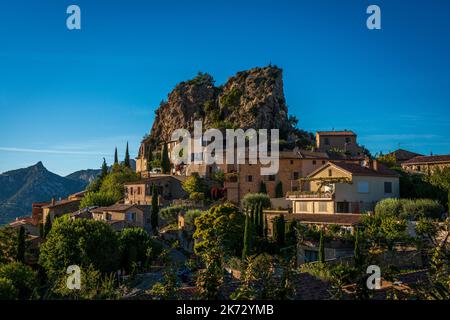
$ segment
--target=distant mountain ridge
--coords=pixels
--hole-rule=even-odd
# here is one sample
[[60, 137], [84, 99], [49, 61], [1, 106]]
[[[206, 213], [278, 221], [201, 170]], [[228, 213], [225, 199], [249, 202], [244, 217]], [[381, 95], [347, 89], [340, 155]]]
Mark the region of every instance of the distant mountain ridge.
[[101, 174], [101, 169], [88, 169], [84, 170], [80, 170], [66, 176], [65, 177], [65, 178], [77, 181], [83, 181], [87, 184], [91, 183], [97, 176]]
[[31, 206], [33, 202], [42, 202], [49, 201], [53, 198], [64, 198], [71, 194], [84, 190], [88, 184], [90, 179], [100, 170], [84, 170], [73, 173], [66, 177], [62, 177], [47, 170], [41, 162], [27, 168], [19, 169], [10, 171], [0, 174], [0, 225], [8, 223], [12, 221], [17, 217], [31, 214]]

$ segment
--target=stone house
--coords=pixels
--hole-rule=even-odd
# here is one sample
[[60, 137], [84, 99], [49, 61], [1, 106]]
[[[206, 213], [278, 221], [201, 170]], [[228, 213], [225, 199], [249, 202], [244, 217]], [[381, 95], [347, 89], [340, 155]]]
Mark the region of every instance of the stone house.
[[409, 160], [402, 163], [401, 165], [404, 170], [409, 172], [416, 173], [431, 173], [438, 168], [440, 169], [449, 168], [450, 166], [450, 155], [437, 155], [433, 156], [417, 156]]

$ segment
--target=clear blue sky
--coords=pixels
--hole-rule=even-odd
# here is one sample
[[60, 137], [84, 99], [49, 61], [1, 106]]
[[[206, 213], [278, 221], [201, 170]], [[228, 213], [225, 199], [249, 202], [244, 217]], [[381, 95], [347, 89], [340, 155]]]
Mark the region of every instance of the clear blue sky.
[[[48, 169], [59, 174], [67, 174], [75, 170], [100, 167], [103, 155], [111, 163], [116, 144], [122, 158], [126, 142], [130, 143], [131, 156], [135, 156], [142, 136], [150, 130], [155, 109], [178, 82], [191, 78], [199, 71], [211, 73], [219, 84], [238, 71], [271, 63], [284, 69], [285, 92], [290, 112], [300, 118], [299, 126], [307, 130], [352, 129], [357, 132], [359, 141], [373, 152], [394, 150], [399, 146], [416, 152], [440, 154], [450, 153], [450, 0], [395, 1], [335, 0], [293, 1], [144, 1], [42, 0], [36, 1], [10, 0], [0, 2], [0, 172], [31, 165], [41, 160]], [[366, 27], [366, 7], [377, 3], [382, 9], [382, 31], [369, 31]], [[66, 27], [66, 7], [71, 4], [80, 5], [82, 13], [82, 31], [69, 31]]]

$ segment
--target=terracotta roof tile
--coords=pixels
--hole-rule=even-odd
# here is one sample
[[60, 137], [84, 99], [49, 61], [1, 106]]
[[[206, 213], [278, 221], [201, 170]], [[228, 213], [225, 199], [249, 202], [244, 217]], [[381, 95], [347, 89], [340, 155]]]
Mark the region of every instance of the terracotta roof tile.
[[450, 162], [450, 155], [437, 155], [433, 156], [417, 156], [403, 163], [406, 164], [420, 164], [433, 163]]

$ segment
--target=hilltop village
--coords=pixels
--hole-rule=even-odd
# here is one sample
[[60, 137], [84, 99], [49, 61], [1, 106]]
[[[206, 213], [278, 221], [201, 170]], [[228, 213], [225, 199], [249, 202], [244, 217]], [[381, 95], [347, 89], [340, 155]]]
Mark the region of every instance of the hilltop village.
[[[0, 231], [2, 258], [0, 262], [0, 297], [33, 299], [38, 298], [59, 299], [354, 299], [450, 299], [449, 255], [450, 155], [423, 155], [400, 149], [389, 153], [373, 155], [358, 143], [357, 134], [350, 130], [317, 131], [314, 135], [298, 128], [298, 119], [289, 115], [284, 97], [281, 68], [269, 66], [240, 72], [221, 87], [215, 87], [212, 77], [201, 73], [193, 79], [179, 84], [158, 109], [151, 132], [143, 138], [136, 159], [136, 169], [131, 169], [128, 145], [124, 161], [119, 161], [116, 150], [114, 163], [111, 167], [104, 161], [101, 173], [87, 188], [64, 199], [45, 199], [32, 205], [30, 217], [19, 218]], [[277, 174], [261, 175], [262, 163], [239, 163], [208, 164], [195, 162], [176, 164], [172, 161], [178, 141], [171, 141], [171, 132], [181, 126], [192, 130], [195, 120], [201, 120], [206, 128], [280, 129], [279, 169]], [[80, 265], [85, 286], [80, 290], [70, 290], [64, 286], [69, 265]], [[12, 267], [21, 269], [32, 279], [22, 288], [8, 272]], [[381, 278], [375, 279], [373, 287], [367, 286], [368, 266], [379, 266]], [[192, 155], [192, 159], [203, 159], [207, 146], [203, 145], [200, 152]]]

